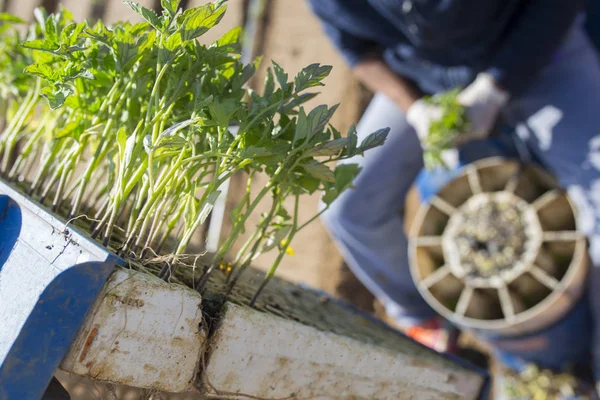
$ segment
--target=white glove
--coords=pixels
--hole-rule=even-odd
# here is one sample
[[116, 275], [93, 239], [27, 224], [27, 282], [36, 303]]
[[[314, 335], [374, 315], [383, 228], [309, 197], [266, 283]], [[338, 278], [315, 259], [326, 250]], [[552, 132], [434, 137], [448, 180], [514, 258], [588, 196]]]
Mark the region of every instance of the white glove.
[[[420, 98], [409, 108], [406, 114], [406, 118], [410, 125], [414, 128], [421, 143], [421, 147], [425, 150], [430, 127], [431, 123], [442, 118], [443, 112], [440, 107], [429, 103]], [[458, 164], [459, 158], [457, 149], [449, 149], [443, 151], [441, 155], [442, 159], [448, 168], [455, 168]]]
[[506, 104], [509, 99], [509, 94], [497, 87], [492, 77], [488, 74], [484, 73], [480, 73], [472, 84], [466, 87], [458, 96], [458, 100], [466, 109], [466, 114], [471, 126], [470, 132], [466, 132], [470, 138], [482, 138], [488, 135], [492, 129], [500, 111]]
[[425, 143], [432, 122], [438, 120], [442, 117], [443, 113], [440, 107], [427, 103], [424, 99], [420, 99], [415, 102], [412, 105], [408, 110], [406, 114], [406, 118], [410, 125], [415, 129], [421, 143]]

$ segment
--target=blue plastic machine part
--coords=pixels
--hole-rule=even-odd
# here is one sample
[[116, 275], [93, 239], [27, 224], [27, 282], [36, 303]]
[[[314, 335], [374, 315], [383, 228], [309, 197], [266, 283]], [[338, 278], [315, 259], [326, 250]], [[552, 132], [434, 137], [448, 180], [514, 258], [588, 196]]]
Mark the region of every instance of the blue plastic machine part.
[[[593, 326], [587, 292], [578, 303], [559, 321], [537, 332], [518, 336], [505, 336], [481, 332], [474, 332], [493, 347], [497, 358], [506, 366], [518, 371], [525, 367], [527, 363], [535, 363], [542, 367], [558, 370], [567, 367], [572, 367], [581, 372], [579, 377], [583, 379], [591, 379], [591, 355]], [[533, 163], [547, 169], [536, 155], [533, 149], [529, 149], [525, 143], [521, 141], [510, 127], [503, 127], [499, 135], [489, 139], [470, 143], [463, 147], [459, 153], [460, 164], [451, 170], [440, 169], [429, 171], [423, 170], [416, 180], [416, 187], [422, 201], [427, 201], [458, 175], [464, 166], [477, 160], [490, 157], [501, 157], [518, 160], [525, 163]], [[574, 331], [578, 332], [577, 344], [570, 340]], [[563, 343], [570, 343], [566, 347]]]
[[30, 400], [40, 399], [81, 326], [87, 313], [115, 266], [124, 263], [111, 253], [57, 218], [4, 182], [0, 181], [0, 400]]

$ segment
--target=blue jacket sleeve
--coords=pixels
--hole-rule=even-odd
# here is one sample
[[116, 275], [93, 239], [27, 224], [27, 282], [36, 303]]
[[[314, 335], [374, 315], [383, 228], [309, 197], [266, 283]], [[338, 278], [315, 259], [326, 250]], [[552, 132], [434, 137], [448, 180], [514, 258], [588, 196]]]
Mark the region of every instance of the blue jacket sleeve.
[[588, 0], [528, 0], [522, 7], [516, 21], [508, 28], [507, 33], [496, 54], [488, 71], [497, 81], [500, 85], [513, 94], [517, 93], [523, 89], [550, 60], [552, 56], [560, 47], [577, 17], [585, 8]]
[[[358, 32], [352, 32], [351, 26], [358, 25], [363, 21], [358, 21], [356, 16], [349, 12], [356, 0], [342, 0], [341, 4], [338, 0], [308, 0], [314, 14], [320, 19], [326, 33], [335, 46], [341, 53], [348, 64], [352, 67], [367, 55], [372, 53], [379, 48], [378, 43], [367, 37], [362, 35]], [[364, 4], [357, 8], [365, 9], [364, 0], [358, 0]]]

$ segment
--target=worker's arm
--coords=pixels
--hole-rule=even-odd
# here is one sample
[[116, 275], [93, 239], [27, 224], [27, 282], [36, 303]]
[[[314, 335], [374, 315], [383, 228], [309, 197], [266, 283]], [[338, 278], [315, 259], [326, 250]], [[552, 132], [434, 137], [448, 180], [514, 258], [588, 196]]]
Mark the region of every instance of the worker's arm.
[[525, 2], [518, 14], [517, 18], [509, 28], [497, 51], [487, 72], [493, 77], [497, 85], [511, 94], [515, 94], [521, 91], [550, 60], [562, 44], [574, 22], [576, 18], [584, 9], [588, 0], [530, 0]]
[[[376, 21], [380, 18], [375, 10], [364, 4], [364, 0], [309, 0], [313, 12], [320, 18], [326, 34], [341, 53], [359, 80], [374, 92], [382, 92], [398, 104], [400, 108], [406, 112], [419, 96], [418, 90], [412, 84], [395, 73], [387, 66], [381, 58], [381, 45], [370, 36], [372, 30], [370, 23], [365, 25], [365, 21]], [[360, 15], [353, 11], [361, 9]]]
[[406, 113], [409, 109], [421, 95], [418, 89], [412, 83], [401, 77], [391, 70], [381, 59], [378, 55], [374, 54], [364, 58], [357, 63], [353, 68], [353, 72], [360, 81], [372, 91], [383, 93], [392, 100]]

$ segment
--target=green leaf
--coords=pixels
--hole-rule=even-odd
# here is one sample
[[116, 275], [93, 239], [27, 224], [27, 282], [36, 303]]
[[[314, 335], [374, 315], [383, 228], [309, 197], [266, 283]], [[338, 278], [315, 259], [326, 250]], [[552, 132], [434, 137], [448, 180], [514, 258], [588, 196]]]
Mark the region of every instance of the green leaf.
[[192, 40], [202, 35], [220, 22], [226, 10], [226, 6], [213, 5], [209, 3], [200, 7], [194, 8], [186, 11], [183, 15], [184, 19], [181, 28], [181, 36], [184, 41]]
[[74, 89], [70, 86], [65, 84], [57, 83], [52, 86], [46, 87], [41, 90], [41, 95], [46, 98], [51, 109], [56, 109], [62, 106], [67, 98], [74, 93]]
[[70, 48], [73, 48], [81, 37], [82, 32], [83, 32], [87, 25], [85, 22], [78, 24], [72, 23], [66, 26], [61, 33], [61, 42]]
[[123, 126], [117, 132], [117, 143], [119, 151], [119, 157], [122, 161], [123, 158], [124, 160], [127, 141], [127, 135], [126, 130]]
[[332, 187], [333, 188], [328, 188], [325, 192], [321, 200], [328, 206], [338, 197], [338, 192]]
[[95, 79], [94, 75], [90, 71], [79, 65], [70, 65], [60, 72], [60, 78], [64, 81], [75, 80], [73, 79], [81, 78], [91, 80]]
[[175, 32], [175, 33], [169, 36], [166, 41], [163, 42], [163, 44], [164, 48], [172, 52], [182, 47], [182, 43], [181, 33], [179, 32]]
[[123, 3], [129, 7], [146, 21], [152, 25], [156, 29], [160, 31], [162, 30], [163, 26], [162, 22], [158, 15], [152, 10], [148, 9], [137, 3], [130, 1], [123, 1]]
[[21, 46], [27, 48], [35, 50], [45, 51], [52, 52], [56, 52], [60, 47], [58, 43], [42, 39], [27, 41], [21, 44]]
[[282, 160], [287, 154], [289, 150], [289, 144], [280, 143], [267, 147], [250, 146], [246, 148], [241, 152], [240, 157], [247, 159], [252, 159], [267, 165], [274, 164]]
[[347, 135], [348, 143], [346, 150], [345, 150], [343, 155], [347, 157], [350, 157], [355, 155], [358, 154], [358, 149], [357, 145], [358, 141], [358, 137], [355, 125], [353, 123], [349, 128]]
[[161, 132], [158, 136], [159, 140], [163, 138], [168, 138], [172, 137], [181, 130], [198, 121], [198, 119], [196, 118], [191, 118], [175, 124]]
[[323, 156], [333, 156], [339, 154], [346, 146], [350, 141], [346, 138], [339, 138], [341, 139], [336, 139], [320, 144], [306, 152], [305, 155], [310, 157]]
[[355, 179], [360, 172], [362, 168], [357, 164], [340, 164], [336, 166], [334, 173], [335, 177], [335, 187], [339, 194], [348, 189], [353, 187], [353, 183]]
[[250, 146], [242, 151], [240, 155], [240, 157], [247, 159], [252, 159], [260, 157], [266, 157], [271, 156], [275, 154], [274, 152], [266, 148], [262, 147], [258, 147]]
[[360, 172], [361, 168], [358, 164], [339, 164], [336, 168], [334, 173], [335, 177], [335, 182], [326, 184], [326, 190], [321, 200], [327, 205], [329, 205], [335, 201], [344, 191], [353, 187], [353, 183], [355, 179]]
[[234, 99], [226, 99], [222, 102], [214, 101], [209, 107], [209, 111], [212, 117], [217, 123], [220, 127], [227, 127], [230, 122], [232, 117], [239, 108], [239, 103]]
[[167, 10], [170, 15], [174, 15], [176, 14], [181, 0], [161, 0], [161, 5], [163, 9]]
[[293, 140], [294, 144], [304, 140], [308, 136], [309, 128], [310, 130], [308, 118], [303, 107], [301, 107], [299, 111], [298, 118], [295, 129], [294, 136]]
[[159, 142], [158, 146], [155, 147], [159, 148], [166, 148], [172, 150], [178, 150], [183, 148], [188, 142], [186, 139], [180, 136], [175, 136], [171, 137], [165, 138]]
[[283, 111], [289, 113], [295, 108], [299, 106], [316, 97], [320, 93], [316, 92], [318, 93], [305, 93], [295, 96], [289, 103], [284, 106]]
[[310, 139], [316, 134], [322, 131], [330, 120], [337, 109], [339, 105], [336, 105], [328, 109], [326, 105], [320, 105], [311, 111], [309, 115], [308, 114], [309, 128], [308, 135]]
[[372, 133], [365, 138], [359, 146], [359, 150], [362, 152], [381, 146], [384, 144], [390, 131], [390, 128], [383, 128], [385, 129], [380, 129]]
[[309, 194], [313, 194], [319, 187], [321, 181], [311, 176], [303, 175], [298, 180], [298, 184]]
[[55, 134], [55, 138], [58, 139], [65, 137], [70, 136], [78, 137], [81, 132], [83, 131], [83, 127], [80, 122], [72, 121], [67, 124]]
[[241, 27], [235, 27], [229, 31], [225, 34], [219, 39], [217, 40], [217, 44], [219, 47], [223, 47], [238, 44], [240, 43], [241, 36], [243, 31]]
[[265, 78], [265, 84], [263, 94], [264, 98], [269, 98], [273, 95], [275, 87], [273, 71], [271, 67], [267, 69], [267, 74]]
[[289, 86], [288, 81], [288, 74], [284, 71], [282, 67], [274, 61], [272, 61], [275, 74], [275, 75], [280, 86], [284, 92], [284, 93], [288, 91]]
[[51, 41], [54, 42], [58, 42], [58, 21], [51, 15], [46, 21], [44, 32], [46, 39]]
[[24, 72], [30, 74], [37, 76], [52, 82], [56, 81], [58, 77], [60, 71], [55, 68], [53, 68], [49, 65], [45, 64], [33, 64], [28, 66], [24, 70]]
[[0, 22], [14, 23], [19, 24], [25, 23], [26, 22], [22, 19], [16, 16], [6, 13], [0, 13]]
[[319, 64], [311, 64], [298, 73], [294, 80], [295, 84], [295, 89], [297, 93], [307, 89], [311, 87], [320, 86], [325, 86], [321, 81], [327, 77], [332, 70], [332, 66], [322, 66]]
[[329, 182], [335, 182], [336, 180], [335, 176], [328, 166], [324, 164], [317, 161], [311, 161], [302, 165], [305, 170], [308, 173], [313, 177], [322, 181]]

